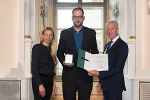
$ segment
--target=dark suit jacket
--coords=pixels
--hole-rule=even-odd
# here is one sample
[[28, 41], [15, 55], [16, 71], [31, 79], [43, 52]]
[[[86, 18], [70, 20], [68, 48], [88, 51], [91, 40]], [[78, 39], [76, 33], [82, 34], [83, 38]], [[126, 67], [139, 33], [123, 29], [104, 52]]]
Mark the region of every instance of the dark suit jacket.
[[[68, 84], [73, 82], [77, 79], [75, 78], [81, 78], [86, 81], [88, 82], [91, 81], [92, 83], [93, 78], [87, 75], [87, 71], [86, 71], [83, 69], [76, 67], [77, 66], [77, 62], [78, 56], [75, 43], [73, 27], [70, 28], [65, 30], [64, 29], [61, 33], [59, 43], [57, 52], [57, 56], [59, 60], [63, 67], [62, 79], [63, 83], [67, 84], [68, 82]], [[83, 31], [83, 32], [82, 49], [89, 52], [94, 54], [98, 53], [97, 45], [96, 40], [96, 32], [92, 29], [86, 27], [82, 27], [84, 28]], [[63, 65], [63, 61], [65, 60], [65, 54], [73, 54], [73, 60], [74, 66], [70, 68], [67, 67]]]
[[[109, 50], [108, 53], [109, 71], [100, 71], [99, 74], [99, 78], [102, 89], [106, 91], [113, 91], [113, 92], [117, 91], [121, 91], [126, 90], [125, 86], [124, 79], [123, 71], [126, 59], [127, 59], [128, 53], [128, 45], [120, 38], [117, 39], [117, 40], [112, 46]], [[106, 44], [104, 50], [105, 50], [108, 44]]]

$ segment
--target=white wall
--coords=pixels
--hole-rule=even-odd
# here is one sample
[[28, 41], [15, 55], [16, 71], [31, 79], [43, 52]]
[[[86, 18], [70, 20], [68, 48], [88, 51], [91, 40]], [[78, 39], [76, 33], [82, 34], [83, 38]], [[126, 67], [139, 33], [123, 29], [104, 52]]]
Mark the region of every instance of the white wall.
[[18, 42], [19, 26], [19, 0], [1, 0], [0, 3], [0, 13], [1, 11], [0, 16], [0, 49], [1, 47], [0, 54], [0, 68], [3, 67], [12, 67], [10, 68], [18, 67]]
[[150, 14], [148, 14], [148, 3], [147, 1], [149, 0], [136, 0], [136, 6], [137, 4], [136, 9], [136, 38], [137, 36], [136, 43], [136, 47], [137, 53], [136, 51], [137, 59], [136, 64], [137, 76], [138, 76], [142, 77], [140, 76], [150, 77], [150, 62], [149, 64], [150, 58], [150, 41], [149, 43], [150, 37]]
[[20, 77], [24, 76], [24, 71], [23, 73], [24, 67], [24, 0], [0, 0], [0, 37], [0, 78], [16, 77]]

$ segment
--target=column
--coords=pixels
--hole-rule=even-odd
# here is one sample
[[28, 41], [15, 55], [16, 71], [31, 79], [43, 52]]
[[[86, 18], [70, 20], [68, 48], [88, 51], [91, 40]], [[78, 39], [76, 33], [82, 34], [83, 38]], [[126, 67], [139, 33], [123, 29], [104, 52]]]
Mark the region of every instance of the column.
[[[25, 0], [24, 3], [25, 1], [24, 5], [25, 3], [25, 8], [24, 12], [25, 12], [24, 16], [25, 14], [24, 23], [25, 21], [24, 25], [25, 23], [24, 35], [25, 51], [25, 59], [24, 64], [25, 62], [24, 66], [25, 65], [24, 67], [25, 75], [26, 78], [30, 78], [31, 76], [31, 52], [32, 44], [32, 40], [33, 38], [34, 40], [35, 30], [35, 0]], [[32, 38], [31, 37], [32, 35]]]

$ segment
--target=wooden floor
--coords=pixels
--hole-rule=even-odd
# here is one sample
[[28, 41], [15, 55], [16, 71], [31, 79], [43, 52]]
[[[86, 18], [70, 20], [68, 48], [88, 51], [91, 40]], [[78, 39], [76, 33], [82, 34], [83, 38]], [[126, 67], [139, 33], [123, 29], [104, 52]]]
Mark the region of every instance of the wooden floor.
[[[102, 95], [98, 95], [92, 94], [90, 98], [90, 100], [104, 100]], [[63, 96], [61, 95], [57, 95], [55, 96], [54, 96], [50, 99], [53, 100], [63, 100]], [[77, 98], [77, 100], [78, 100], [78, 99]]]
[[[97, 82], [93, 82], [93, 87], [91, 95], [90, 100], [104, 100], [103, 97], [102, 91], [101, 93], [97, 93], [96, 88]], [[51, 100], [63, 100], [62, 87], [62, 82], [56, 82], [56, 86], [57, 92], [55, 96], [52, 96]], [[77, 100], [78, 100], [78, 99], [77, 98]]]

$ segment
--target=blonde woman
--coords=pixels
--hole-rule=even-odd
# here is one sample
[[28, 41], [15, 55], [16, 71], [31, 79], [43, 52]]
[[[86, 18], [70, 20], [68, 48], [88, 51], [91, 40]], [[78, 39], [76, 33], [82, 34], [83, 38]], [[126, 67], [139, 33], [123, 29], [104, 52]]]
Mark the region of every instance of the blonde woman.
[[54, 95], [56, 91], [55, 87], [54, 78], [55, 74], [54, 70], [57, 62], [56, 61], [55, 45], [55, 38], [53, 29], [50, 27], [46, 27], [42, 32], [40, 39], [40, 43], [33, 46], [32, 51], [32, 60], [31, 64], [32, 82], [32, 86], [34, 97], [35, 100], [50, 100], [50, 98], [52, 94], [53, 91]]

